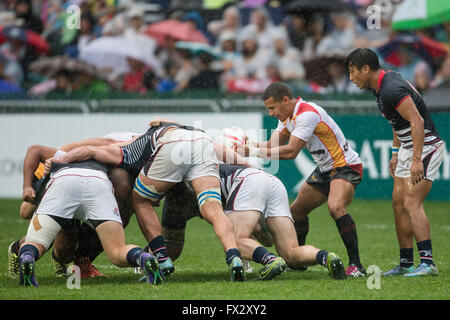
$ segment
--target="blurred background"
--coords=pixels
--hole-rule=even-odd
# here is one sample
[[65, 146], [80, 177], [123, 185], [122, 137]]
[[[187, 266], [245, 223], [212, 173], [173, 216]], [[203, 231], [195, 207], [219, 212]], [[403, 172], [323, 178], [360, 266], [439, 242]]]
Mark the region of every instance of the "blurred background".
[[[360, 90], [349, 81], [343, 61], [348, 53], [359, 47], [370, 47], [378, 53], [384, 69], [397, 70], [422, 93], [444, 140], [450, 133], [450, 54], [450, 1], [434, 0], [241, 0], [2, 0], [0, 6], [0, 135], [5, 138], [0, 145], [0, 176], [6, 182], [0, 190], [0, 196], [20, 196], [21, 164], [27, 147], [34, 143], [56, 145], [114, 131], [143, 131], [144, 124], [156, 114], [188, 122], [203, 121], [204, 127], [222, 129], [225, 125], [264, 130], [258, 137], [264, 139], [277, 124], [266, 113], [260, 96], [270, 82], [278, 80], [286, 82], [297, 96], [316, 102], [332, 114], [363, 159], [366, 179], [361, 186], [359, 196], [365, 198], [389, 198], [392, 183], [387, 170], [392, 134], [388, 123], [379, 116], [372, 93]], [[276, 173], [287, 186], [291, 195], [295, 194], [298, 182], [310, 172], [313, 164], [307, 154], [277, 167]], [[448, 200], [450, 192], [450, 154], [446, 151], [444, 162], [431, 198]]]

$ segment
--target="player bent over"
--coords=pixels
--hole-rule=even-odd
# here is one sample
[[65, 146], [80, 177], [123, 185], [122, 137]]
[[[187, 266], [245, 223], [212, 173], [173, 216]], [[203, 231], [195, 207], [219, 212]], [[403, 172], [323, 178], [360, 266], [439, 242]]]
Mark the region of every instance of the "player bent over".
[[[331, 276], [336, 279], [346, 279], [346, 274], [341, 260], [333, 253], [318, 249], [309, 245], [299, 247], [289, 207], [287, 191], [279, 179], [258, 169], [243, 166], [229, 165], [220, 163], [219, 170], [224, 207], [224, 211], [232, 221], [237, 237], [238, 248], [241, 252], [244, 259], [252, 260], [264, 266], [258, 273], [258, 280], [269, 280], [281, 274], [287, 267], [294, 268], [299, 268], [305, 265], [312, 265], [321, 264], [328, 268]], [[162, 214], [162, 226], [168, 252], [174, 260], [180, 255], [183, 248], [184, 238], [184, 231], [187, 220], [198, 215], [198, 207], [195, 201], [195, 193], [184, 184], [180, 183], [173, 188], [177, 192], [172, 194], [172, 189], [167, 193]], [[260, 244], [260, 237], [254, 233], [262, 214], [276, 247], [279, 257], [269, 251]]]
[[300, 98], [295, 99], [288, 86], [280, 82], [273, 82], [266, 89], [263, 96], [264, 103], [270, 115], [278, 119], [278, 125], [268, 141], [256, 143], [249, 142], [245, 147], [239, 145], [237, 151], [243, 155], [280, 160], [296, 158], [302, 149], [307, 149], [318, 166], [302, 185], [291, 207], [291, 212], [295, 222], [298, 239], [300, 245], [304, 244], [309, 230], [308, 214], [326, 202], [331, 216], [335, 222], [339, 233], [348, 253], [349, 263], [345, 273], [351, 277], [358, 277], [365, 276], [366, 272], [360, 260], [356, 224], [347, 210], [353, 199], [356, 187], [360, 183], [363, 173], [362, 162], [358, 155], [349, 145], [342, 131], [336, 123], [323, 108], [314, 103], [307, 102]]
[[[152, 251], [160, 259], [168, 257], [161, 231], [161, 226], [153, 206], [157, 205], [167, 191], [178, 182], [184, 181], [190, 184], [196, 192], [197, 198], [202, 216], [211, 224], [226, 253], [226, 261], [230, 268], [232, 281], [246, 281], [240, 253], [237, 247], [232, 222], [224, 215], [221, 201], [220, 186], [217, 159], [212, 141], [202, 130], [172, 123], [159, 123], [152, 127], [125, 150], [114, 146], [94, 148], [79, 148], [72, 150], [59, 161], [70, 162], [93, 158], [103, 163], [119, 166], [123, 163], [133, 163], [134, 149], [143, 151], [137, 154], [137, 158], [141, 159], [143, 154], [147, 154], [146, 163], [140, 172], [133, 190], [133, 204], [140, 227], [147, 240]], [[139, 160], [134, 167], [140, 164]], [[144, 148], [138, 146], [142, 143]]]
[[117, 203], [114, 197], [112, 184], [108, 179], [105, 166], [92, 160], [70, 164], [61, 163], [52, 165], [48, 159], [47, 168], [52, 167], [50, 179], [46, 192], [29, 225], [25, 241], [21, 246], [19, 251], [20, 267], [20, 285], [39, 287], [35, 277], [35, 263], [46, 251], [60, 230], [71, 225], [74, 219], [86, 220], [95, 227], [108, 259], [114, 264], [120, 267], [134, 267], [139, 266], [146, 275], [148, 283], [155, 284], [163, 283], [164, 279], [156, 258], [135, 245], [126, 245], [124, 232], [122, 226]]

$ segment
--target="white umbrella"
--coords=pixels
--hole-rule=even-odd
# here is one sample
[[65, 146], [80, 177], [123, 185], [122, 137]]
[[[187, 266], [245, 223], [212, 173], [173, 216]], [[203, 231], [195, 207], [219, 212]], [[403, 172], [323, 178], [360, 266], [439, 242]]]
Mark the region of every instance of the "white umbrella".
[[161, 69], [161, 64], [153, 54], [149, 54], [139, 43], [127, 38], [119, 36], [120, 37], [102, 37], [94, 40], [81, 48], [79, 58], [81, 60], [92, 64], [101, 69], [111, 69], [114, 76], [128, 73], [130, 68], [126, 58], [129, 57], [138, 60], [151, 67], [158, 73]]

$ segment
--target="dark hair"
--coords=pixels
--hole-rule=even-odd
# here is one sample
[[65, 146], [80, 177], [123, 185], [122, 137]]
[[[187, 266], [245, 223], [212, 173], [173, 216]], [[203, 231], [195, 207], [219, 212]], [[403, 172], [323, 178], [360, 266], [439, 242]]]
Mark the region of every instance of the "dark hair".
[[377, 54], [373, 50], [366, 48], [358, 48], [351, 52], [347, 57], [345, 63], [348, 72], [350, 66], [355, 66], [359, 71], [365, 65], [369, 66], [370, 70], [375, 71], [379, 70], [380, 68], [379, 60]]
[[290, 99], [294, 99], [291, 91], [287, 85], [281, 82], [272, 82], [265, 90], [263, 94], [263, 101], [264, 101], [272, 97], [276, 102], [282, 101], [283, 97], [286, 96]]

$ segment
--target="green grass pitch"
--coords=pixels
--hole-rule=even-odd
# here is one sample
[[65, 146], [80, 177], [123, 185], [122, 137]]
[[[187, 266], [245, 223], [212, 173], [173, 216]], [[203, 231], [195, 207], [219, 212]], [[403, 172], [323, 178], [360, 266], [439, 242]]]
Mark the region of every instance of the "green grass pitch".
[[[380, 288], [369, 289], [367, 285], [368, 278], [352, 279], [337, 281], [331, 279], [324, 268], [320, 266], [311, 267], [305, 272], [289, 271], [271, 281], [265, 282], [254, 281], [259, 266], [252, 262], [254, 273], [247, 274], [248, 281], [243, 283], [231, 283], [222, 247], [214, 234], [211, 226], [197, 217], [188, 222], [184, 252], [175, 263], [176, 270], [164, 286], [151, 286], [137, 282], [138, 278], [130, 269], [124, 269], [113, 266], [103, 253], [93, 262], [108, 278], [81, 279], [81, 289], [68, 289], [65, 278], [54, 278], [50, 252], [46, 254], [37, 264], [37, 278], [41, 288], [19, 288], [18, 279], [7, 278], [7, 247], [12, 241], [25, 234], [27, 227], [27, 222], [20, 219], [18, 212], [20, 200], [2, 199], [0, 203], [0, 299], [68, 299], [104, 299], [195, 300], [313, 300], [398, 299], [406, 300], [417, 299], [439, 299], [448, 300], [450, 296], [450, 219], [448, 202], [426, 202], [425, 207], [431, 226], [434, 258], [440, 273], [437, 277], [415, 278], [380, 278]], [[359, 240], [361, 259], [365, 267], [376, 265], [383, 271], [389, 269], [398, 263], [398, 246], [396, 238], [391, 205], [389, 201], [355, 201], [348, 210], [356, 222]], [[327, 211], [325, 205], [310, 214], [310, 232], [306, 243], [335, 252], [347, 263], [347, 255], [335, 225]], [[144, 247], [145, 243], [134, 216], [126, 230], [127, 241]], [[418, 263], [418, 255], [415, 247], [415, 262]]]

